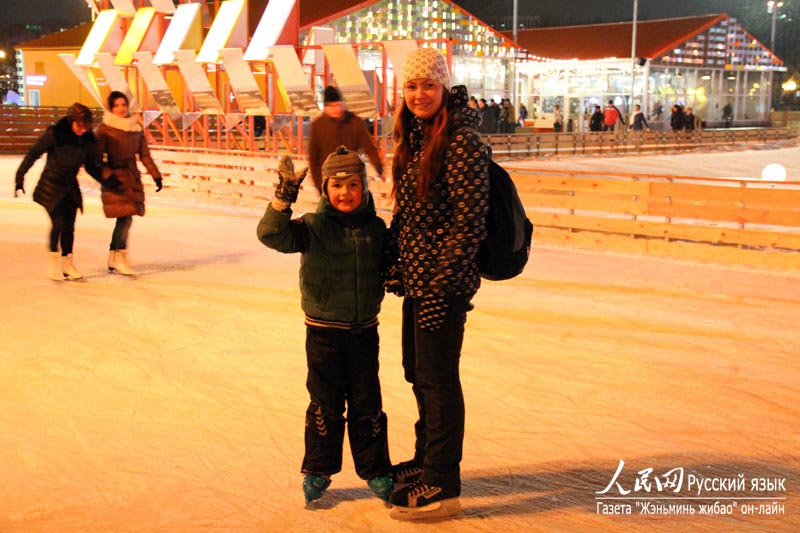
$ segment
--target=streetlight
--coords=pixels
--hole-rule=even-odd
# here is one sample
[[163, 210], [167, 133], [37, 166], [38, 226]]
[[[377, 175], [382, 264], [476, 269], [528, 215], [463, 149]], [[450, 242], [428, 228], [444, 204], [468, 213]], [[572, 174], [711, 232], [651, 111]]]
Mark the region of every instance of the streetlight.
[[771, 36], [770, 47], [772, 52], [775, 53], [775, 45], [776, 23], [778, 12], [785, 3], [781, 1], [769, 0], [767, 3], [768, 13], [772, 15], [771, 22]]

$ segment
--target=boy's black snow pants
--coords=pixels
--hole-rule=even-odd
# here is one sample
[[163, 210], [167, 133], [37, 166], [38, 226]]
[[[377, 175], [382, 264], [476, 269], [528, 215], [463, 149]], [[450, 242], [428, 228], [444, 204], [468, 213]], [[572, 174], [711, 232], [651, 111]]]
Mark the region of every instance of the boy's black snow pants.
[[305, 428], [305, 454], [301, 472], [325, 477], [341, 471], [344, 432], [346, 424], [356, 472], [360, 478], [367, 480], [380, 475], [388, 475], [392, 469], [388, 450], [387, 419], [383, 411], [379, 377], [379, 338], [376, 325], [357, 332], [308, 326], [306, 341], [308, 371], [307, 386], [311, 399], [306, 415]]

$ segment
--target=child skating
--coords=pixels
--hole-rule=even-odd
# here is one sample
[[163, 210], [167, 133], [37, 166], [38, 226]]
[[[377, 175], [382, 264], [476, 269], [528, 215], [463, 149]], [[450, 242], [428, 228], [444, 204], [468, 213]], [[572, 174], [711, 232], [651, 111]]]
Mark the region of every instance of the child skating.
[[393, 490], [387, 435], [387, 418], [383, 411], [379, 375], [378, 315], [384, 292], [379, 270], [386, 225], [376, 214], [374, 203], [368, 188], [365, 164], [358, 155], [342, 146], [327, 157], [322, 168], [322, 196], [315, 212], [291, 221], [291, 206], [297, 199], [299, 187], [308, 170], [295, 174], [292, 160], [286, 155], [279, 164], [279, 181], [274, 197], [258, 225], [257, 234], [263, 244], [282, 253], [301, 253], [300, 280], [301, 302], [306, 324], [307, 387], [310, 397], [305, 419], [305, 453], [301, 470], [304, 475], [303, 488], [306, 505], [321, 498], [331, 483], [331, 476], [341, 470], [345, 427], [348, 435], [356, 472], [376, 496], [387, 502]]

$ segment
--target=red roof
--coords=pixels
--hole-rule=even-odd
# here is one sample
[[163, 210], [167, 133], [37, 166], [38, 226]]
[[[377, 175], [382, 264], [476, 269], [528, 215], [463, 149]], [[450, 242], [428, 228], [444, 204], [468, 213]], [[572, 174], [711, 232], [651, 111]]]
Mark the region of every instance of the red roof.
[[14, 48], [23, 50], [44, 49], [80, 49], [86, 40], [92, 27], [93, 23], [88, 23], [59, 32], [49, 34], [37, 39], [18, 44]]
[[[518, 30], [517, 43], [531, 55], [553, 59], [572, 59], [589, 60], [615, 57], [620, 58], [631, 57], [632, 22], [540, 28]], [[730, 18], [725, 14], [666, 19], [637, 22], [636, 56], [651, 59], [664, 55], [674, 48], [722, 21]], [[503, 32], [506, 37], [512, 38], [512, 32]]]

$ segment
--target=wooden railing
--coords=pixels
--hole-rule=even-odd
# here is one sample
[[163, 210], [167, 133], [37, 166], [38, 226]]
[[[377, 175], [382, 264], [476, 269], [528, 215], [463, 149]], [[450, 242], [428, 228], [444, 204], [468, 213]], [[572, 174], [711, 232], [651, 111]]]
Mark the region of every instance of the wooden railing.
[[696, 130], [691, 132], [679, 131], [636, 131], [577, 133], [538, 133], [534, 132], [509, 134], [485, 135], [484, 138], [492, 147], [495, 157], [549, 157], [557, 155], [602, 155], [613, 154], [620, 155], [653, 152], [665, 153], [716, 146], [773, 142], [798, 137], [800, 130], [795, 124], [782, 128], [737, 128]]
[[[65, 116], [67, 111], [66, 107], [8, 107], [2, 106], [0, 110], [0, 154], [25, 154], [29, 149], [45, 131], [49, 127]], [[95, 124], [99, 124], [103, 111], [99, 108], [91, 109]]]
[[[770, 182], [759, 180], [701, 178], [695, 177], [555, 171], [515, 171], [511, 172], [535, 227], [535, 242], [663, 255], [709, 261], [783, 268], [800, 269], [800, 182]], [[163, 174], [171, 198], [191, 203], [262, 210], [273, 196], [279, 154], [152, 146], [152, 152]], [[533, 134], [525, 139], [521, 149], [519, 136], [492, 136], [495, 155], [543, 155], [548, 150], [560, 153], [588, 153], [615, 150], [675, 150], [703, 143], [738, 143], [761, 142], [796, 136], [796, 129], [728, 130], [701, 131], [684, 137], [667, 132], [646, 132], [636, 137], [629, 132], [617, 136], [592, 134], [579, 137], [573, 134]], [[17, 153], [24, 153], [47, 126], [64, 115], [64, 109], [16, 109], [12, 116], [0, 109], [0, 147], [13, 147]], [[376, 177], [369, 182], [380, 214], [388, 219], [392, 210], [388, 199], [391, 183]], [[308, 180], [301, 190], [297, 212], [313, 210], [319, 195]], [[296, 157], [298, 168], [306, 165], [303, 157]], [[86, 187], [96, 187], [94, 180], [85, 180]]]
[[24, 154], [44, 132], [47, 128], [65, 116], [66, 108], [49, 107], [45, 108], [39, 107], [21, 108], [9, 107], [0, 107], [0, 153], [13, 154]]
[[[485, 135], [483, 139], [490, 144], [496, 157], [550, 157], [556, 155], [574, 155], [635, 154], [647, 152], [662, 153], [725, 145], [767, 143], [799, 137], [800, 129], [795, 121], [781, 128], [746, 128], [712, 129], [691, 132], [653, 131], [635, 132], [627, 130], [614, 133], [538, 133], [534, 132], [496, 135]], [[0, 111], [0, 153], [24, 154], [48, 126], [64, 116], [67, 108], [25, 108], [3, 107]], [[202, 152], [212, 147], [227, 148], [251, 147], [250, 153], [259, 154], [258, 147], [264, 147], [264, 142], [243, 143], [233, 132], [209, 145], [196, 130], [199, 124], [205, 124], [205, 128], [217, 128], [217, 116], [206, 118], [182, 134], [186, 136], [179, 145], [173, 142], [170, 146], [155, 144], [170, 149], [175, 146], [189, 146]], [[289, 152], [286, 148], [297, 141], [282, 142], [279, 135], [266, 144], [267, 151], [273, 155], [276, 151]], [[152, 124], [147, 130], [152, 142], [158, 143], [161, 136]], [[392, 152], [391, 143], [385, 136], [379, 138], [386, 153]], [[102, 109], [93, 110], [96, 124], [102, 115]]]
[[677, 176], [556, 171], [544, 173], [517, 171], [512, 174], [535, 229], [534, 242], [670, 256], [710, 262], [743, 264], [762, 267], [800, 269], [800, 182], [775, 182], [752, 179], [724, 179]]
[[[282, 155], [250, 152], [176, 147], [151, 147], [151, 154], [164, 178], [164, 184], [171, 200], [189, 204], [256, 211], [264, 209], [271, 200], [278, 180], [277, 167]], [[390, 213], [389, 196], [391, 184], [374, 175], [372, 167], [368, 166], [369, 183], [379, 214], [386, 215]], [[300, 212], [313, 211], [320, 198], [309, 175], [301, 187], [295, 211]], [[292, 156], [297, 169], [303, 169], [308, 165], [306, 157]], [[82, 187], [97, 188], [97, 182], [87, 177], [82, 180]], [[144, 180], [146, 186], [152, 185], [146, 176]], [[142, 173], [147, 171], [139, 165]]]
[[[533, 245], [556, 245], [673, 257], [715, 263], [726, 263], [780, 269], [800, 270], [800, 182], [603, 172], [512, 170], [511, 174], [535, 229]], [[184, 201], [188, 204], [242, 209], [248, 213], [260, 213], [272, 198], [277, 178], [278, 156], [240, 152], [170, 148], [151, 150], [164, 177], [165, 191], [171, 201]], [[388, 221], [393, 210], [389, 197], [392, 182], [372, 176], [369, 183], [380, 215]], [[307, 212], [315, 209], [319, 196], [308, 178], [301, 189], [295, 213]], [[301, 158], [296, 158], [296, 168], [303, 168], [308, 164]], [[88, 187], [97, 187], [95, 181], [88, 178], [83, 183]]]

